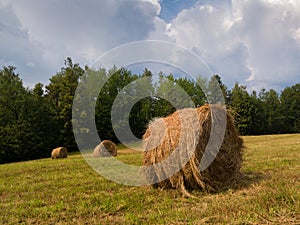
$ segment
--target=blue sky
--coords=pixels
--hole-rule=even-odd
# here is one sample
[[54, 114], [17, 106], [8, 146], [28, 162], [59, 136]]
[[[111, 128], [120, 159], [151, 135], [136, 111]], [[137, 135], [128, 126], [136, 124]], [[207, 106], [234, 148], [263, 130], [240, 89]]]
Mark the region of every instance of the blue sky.
[[189, 9], [197, 4], [200, 5], [210, 4], [215, 5], [225, 4], [230, 5], [232, 1], [228, 0], [160, 0], [161, 10], [159, 17], [163, 19], [167, 22], [169, 22], [176, 17], [178, 13], [185, 9]]
[[[300, 0], [198, 0], [100, 0], [54, 0], [50, 1], [42, 0], [0, 0], [0, 66], [15, 65], [25, 85], [32, 86], [37, 82], [48, 83], [50, 77], [60, 70], [66, 57], [70, 57], [81, 65], [92, 65], [99, 57], [112, 49], [125, 44], [137, 41], [154, 40], [159, 40], [173, 43], [189, 50], [203, 59], [215, 74], [219, 74], [226, 85], [232, 87], [235, 82], [245, 85], [251, 90], [260, 90], [261, 88], [281, 90], [285, 87], [299, 82], [300, 68]], [[135, 53], [124, 53], [124, 58], [128, 54]]]
[[[167, 22], [169, 22], [174, 18], [176, 17], [178, 13], [184, 9], [187, 9], [191, 7], [195, 4], [195, 3], [200, 2], [196, 0], [160, 0], [161, 7], [161, 11], [159, 15], [159, 16]], [[201, 1], [201, 2], [205, 2], [203, 1]], [[206, 2], [208, 2], [207, 0]]]

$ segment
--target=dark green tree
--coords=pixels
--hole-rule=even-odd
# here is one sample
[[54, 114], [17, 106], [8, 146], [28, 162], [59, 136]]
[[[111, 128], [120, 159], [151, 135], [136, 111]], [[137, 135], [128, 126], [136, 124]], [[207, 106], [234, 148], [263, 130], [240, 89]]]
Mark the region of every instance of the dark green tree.
[[153, 74], [146, 67], [142, 75], [136, 78], [131, 95], [134, 96], [132, 99], [136, 102], [132, 108], [130, 113], [129, 122], [131, 130], [135, 137], [140, 139], [143, 135], [149, 122], [154, 116], [154, 112], [153, 103], [155, 99], [154, 94], [155, 96], [155, 88], [153, 82]]
[[283, 126], [283, 132], [286, 133], [293, 133], [300, 132], [300, 83], [299, 83], [289, 87], [285, 88], [282, 92], [280, 97], [281, 105], [280, 110], [281, 114], [281, 118]]
[[218, 75], [213, 75], [210, 80], [208, 84], [208, 91], [207, 89], [208, 98], [211, 102], [215, 104], [220, 102], [220, 100], [224, 101], [224, 103], [228, 104], [229, 100], [229, 92], [227, 87], [222, 81], [220, 76]]
[[48, 156], [52, 146], [51, 145], [52, 137], [48, 131], [51, 126], [51, 116], [43, 99], [43, 92], [41, 83], [36, 85], [33, 91], [24, 88], [21, 80], [18, 74], [15, 73], [15, 67], [5, 67], [0, 72], [0, 100], [1, 107], [0, 144], [0, 163], [35, 159]]
[[16, 123], [19, 119], [21, 112], [21, 110], [24, 104], [26, 91], [23, 85], [22, 81], [19, 76], [15, 71], [15, 67], [10, 66], [8, 67], [4, 67], [0, 72], [0, 109], [1, 107], [0, 114], [0, 126], [4, 126], [8, 124]]
[[259, 99], [261, 103], [262, 109], [263, 118], [261, 120], [262, 124], [264, 124], [264, 132], [260, 132], [263, 134], [275, 134], [282, 133], [282, 116], [280, 112], [280, 102], [279, 97], [276, 91], [272, 89], [271, 88], [268, 92], [264, 89], [263, 88], [259, 94]]
[[239, 129], [240, 133], [244, 135], [257, 134], [259, 133], [258, 128], [260, 120], [260, 113], [259, 109], [253, 100], [253, 96], [252, 98], [248, 93], [246, 89], [246, 86], [241, 86], [237, 83], [236, 83], [232, 91], [231, 102], [230, 106], [233, 112], [235, 118], [235, 122], [238, 129]]
[[56, 145], [58, 146], [62, 145], [68, 147], [71, 151], [77, 149], [77, 146], [74, 137], [72, 126], [72, 108], [73, 100], [78, 83], [81, 77], [84, 73], [84, 70], [77, 64], [73, 64], [72, 59], [68, 57], [65, 61], [65, 67], [62, 68], [60, 72], [50, 78], [50, 84], [46, 88], [46, 97], [48, 102], [51, 106], [52, 113], [54, 113], [55, 121], [55, 125], [56, 129], [52, 131], [57, 133]]
[[19, 125], [24, 104], [26, 91], [19, 76], [15, 71], [15, 67], [10, 66], [8, 67], [4, 67], [0, 72], [0, 141], [0, 163], [16, 161], [20, 161], [22, 156], [21, 151], [22, 140], [19, 139], [19, 135], [21, 131], [22, 124]]
[[[118, 140], [114, 132], [114, 129], [111, 121], [112, 115], [112, 108], [115, 100], [118, 95], [123, 89], [127, 85], [138, 77], [132, 75], [131, 72], [124, 68], [118, 69], [115, 67], [108, 71], [107, 75], [106, 75], [108, 79], [103, 86], [101, 90], [97, 99], [96, 110], [96, 123], [99, 136], [101, 140], [108, 139], [118, 143]], [[129, 99], [124, 99], [124, 102], [115, 105], [115, 112], [122, 112], [124, 106]], [[124, 121], [120, 120], [116, 125], [115, 129], [121, 129], [124, 125]]]
[[189, 80], [188, 78], [180, 78], [175, 80], [176, 84], [178, 84], [190, 97], [193, 102], [195, 107], [198, 107], [204, 104], [205, 102], [205, 96], [203, 92], [199, 86], [196, 81]]

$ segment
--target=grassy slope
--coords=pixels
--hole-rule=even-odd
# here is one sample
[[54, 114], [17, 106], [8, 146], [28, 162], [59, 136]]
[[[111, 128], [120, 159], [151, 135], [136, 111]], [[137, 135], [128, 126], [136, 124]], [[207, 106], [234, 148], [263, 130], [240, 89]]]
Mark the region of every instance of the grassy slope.
[[[31, 224], [202, 224], [206, 223], [217, 224], [300, 224], [300, 135], [277, 135], [269, 136], [245, 137], [245, 161], [243, 167], [245, 176], [241, 182], [229, 189], [217, 194], [211, 194], [193, 191], [193, 193], [199, 199], [191, 199], [183, 198], [180, 193], [175, 190], [165, 191], [148, 187], [130, 187], [117, 184], [106, 180], [100, 176], [91, 168], [87, 164], [81, 155], [73, 155], [66, 159], [56, 160], [46, 159], [12, 164], [0, 165], [0, 224], [14, 224], [18, 223]], [[140, 164], [141, 155], [133, 152], [129, 154], [124, 149], [118, 158], [125, 162]]]

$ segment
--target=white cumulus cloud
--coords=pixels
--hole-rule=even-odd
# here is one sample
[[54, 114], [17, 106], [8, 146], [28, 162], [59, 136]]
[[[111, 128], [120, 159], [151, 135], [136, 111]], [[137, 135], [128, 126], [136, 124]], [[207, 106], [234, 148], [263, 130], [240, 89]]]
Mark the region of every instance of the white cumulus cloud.
[[[16, 49], [12, 54], [16, 66], [27, 65], [32, 68], [40, 62], [24, 55], [27, 51], [29, 56], [34, 51], [39, 51], [38, 55], [43, 59], [45, 64], [53, 68], [57, 71], [63, 64], [63, 60], [70, 55], [77, 62], [84, 64], [88, 64], [110, 49], [119, 45], [134, 41], [146, 39], [149, 32], [155, 29], [155, 19], [160, 11], [160, 6], [157, 0], [109, 0], [104, 1], [92, 0], [83, 1], [79, 0], [66, 1], [56, 0], [51, 1], [29, 0], [24, 1], [10, 0], [1, 0], [0, 10], [10, 10], [5, 14], [1, 13], [1, 21], [8, 21], [7, 29], [0, 23], [1, 35], [1, 41], [7, 47], [0, 54], [0, 62], [8, 60], [7, 53], [9, 49]], [[24, 45], [28, 48], [15, 48], [22, 43], [22, 34], [15, 34], [13, 39], [5, 36], [9, 35], [9, 29], [16, 29], [26, 35]], [[27, 74], [24, 80], [28, 81], [32, 75]], [[55, 72], [54, 70], [52, 74], [48, 74], [47, 80]], [[25, 58], [28, 62], [24, 63]], [[38, 80], [36, 76], [34, 79]]]
[[271, 88], [281, 89], [299, 81], [300, 67], [300, 0], [242, 0], [222, 1], [218, 0], [200, 1], [192, 6], [175, 13], [172, 20], [167, 22], [159, 17], [163, 5], [161, 0], [67, 0], [63, 1], [59, 0], [46, 1], [34, 0], [19, 1], [15, 0], [0, 0], [0, 62], [2, 66], [12, 64], [16, 66], [20, 72], [24, 81], [28, 83], [44, 82], [62, 66], [65, 58], [69, 56], [82, 65], [90, 64], [105, 52], [117, 46], [131, 42], [151, 39], [169, 41], [178, 44], [191, 50], [202, 57], [216, 74], [220, 74], [225, 84], [231, 87], [237, 82], [247, 85], [250, 89]]
[[[216, 2], [213, 4], [196, 4], [192, 8], [183, 10], [171, 22], [171, 24], [165, 26], [165, 33], [167, 29], [171, 39], [192, 50], [201, 56], [211, 67], [214, 72], [220, 74], [224, 81], [231, 86], [237, 81], [247, 85], [250, 89], [271, 88], [275, 88], [279, 89], [296, 82], [300, 72], [300, 66], [299, 62], [300, 56], [300, 34], [299, 30], [300, 26], [300, 0], [291, 1], [277, 0], [232, 0], [230, 4], [219, 4]], [[159, 29], [163, 29], [162, 24]]]

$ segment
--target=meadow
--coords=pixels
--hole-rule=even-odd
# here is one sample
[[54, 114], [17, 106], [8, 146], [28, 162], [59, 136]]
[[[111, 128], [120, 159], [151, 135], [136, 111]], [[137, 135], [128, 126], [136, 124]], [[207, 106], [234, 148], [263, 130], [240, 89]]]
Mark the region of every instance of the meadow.
[[[163, 190], [150, 187], [132, 187], [114, 183], [102, 177], [91, 168], [80, 154], [71, 154], [68, 158], [54, 160], [50, 158], [25, 162], [5, 164], [0, 165], [0, 224], [139, 224], [300, 224], [300, 134], [292, 134], [288, 135], [249, 136], [243, 137], [245, 146], [244, 152], [243, 177], [236, 183], [217, 193], [207, 193], [199, 190], [191, 193], [197, 198], [185, 198], [178, 190]], [[132, 151], [121, 147], [117, 159], [129, 164], [140, 165], [142, 156], [140, 152]]]

